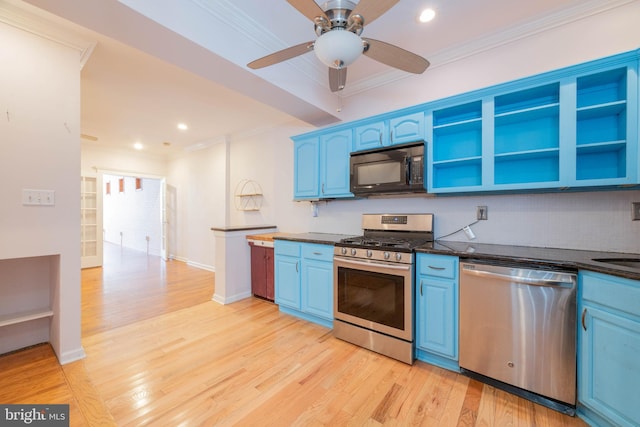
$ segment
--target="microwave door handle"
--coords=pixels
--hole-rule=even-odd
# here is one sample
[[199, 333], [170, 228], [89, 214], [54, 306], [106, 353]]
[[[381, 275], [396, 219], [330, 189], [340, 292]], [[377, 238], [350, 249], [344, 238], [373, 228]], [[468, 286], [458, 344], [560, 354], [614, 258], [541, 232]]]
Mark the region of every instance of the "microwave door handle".
[[405, 157], [405, 184], [410, 186], [411, 182], [411, 158], [409, 157]]

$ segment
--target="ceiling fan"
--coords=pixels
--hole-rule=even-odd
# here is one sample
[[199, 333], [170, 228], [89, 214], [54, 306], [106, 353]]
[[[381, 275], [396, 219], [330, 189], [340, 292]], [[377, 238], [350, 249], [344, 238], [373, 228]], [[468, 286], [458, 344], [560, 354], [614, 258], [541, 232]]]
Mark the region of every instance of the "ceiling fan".
[[341, 91], [345, 86], [348, 67], [362, 54], [382, 63], [407, 72], [418, 74], [423, 73], [430, 64], [426, 59], [394, 45], [370, 38], [360, 37], [365, 25], [372, 22], [400, 1], [398, 0], [360, 0], [357, 4], [348, 0], [329, 0], [321, 7], [313, 0], [286, 0], [290, 4], [314, 23], [315, 31], [318, 37], [315, 41], [306, 42], [284, 49], [261, 58], [247, 64], [248, 68], [257, 69], [288, 60], [314, 50], [316, 55], [329, 69], [329, 84], [332, 92]]

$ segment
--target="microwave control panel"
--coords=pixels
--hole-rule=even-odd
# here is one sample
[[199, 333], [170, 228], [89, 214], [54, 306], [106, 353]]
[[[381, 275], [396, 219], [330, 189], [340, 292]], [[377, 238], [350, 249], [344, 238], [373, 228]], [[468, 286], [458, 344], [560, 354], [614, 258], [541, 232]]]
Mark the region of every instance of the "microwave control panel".
[[415, 156], [410, 159], [411, 162], [410, 167], [410, 184], [423, 184], [423, 156]]

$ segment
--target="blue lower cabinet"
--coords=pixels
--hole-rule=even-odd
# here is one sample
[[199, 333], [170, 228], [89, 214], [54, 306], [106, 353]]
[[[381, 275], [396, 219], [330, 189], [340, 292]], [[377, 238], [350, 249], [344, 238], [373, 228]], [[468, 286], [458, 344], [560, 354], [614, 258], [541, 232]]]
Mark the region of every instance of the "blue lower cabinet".
[[301, 303], [300, 283], [301, 271], [301, 244], [296, 242], [282, 241], [276, 240], [274, 246], [275, 303], [282, 307], [288, 307], [294, 309], [300, 309]]
[[[333, 246], [327, 245], [276, 240], [275, 245], [275, 301], [279, 306], [279, 311], [331, 328], [333, 327]], [[294, 252], [298, 256], [291, 256]]]
[[640, 426], [640, 407], [638, 399], [640, 393], [640, 281], [636, 281], [592, 272], [580, 272], [579, 280], [578, 303], [579, 316], [578, 321], [578, 415], [594, 426]]
[[416, 358], [423, 361], [451, 370], [459, 371], [458, 356], [458, 257], [428, 254], [418, 254], [416, 266]]
[[302, 310], [307, 313], [320, 317], [332, 322], [333, 318], [333, 266], [332, 262], [308, 260], [304, 264], [303, 268], [302, 291], [303, 295], [302, 306]]

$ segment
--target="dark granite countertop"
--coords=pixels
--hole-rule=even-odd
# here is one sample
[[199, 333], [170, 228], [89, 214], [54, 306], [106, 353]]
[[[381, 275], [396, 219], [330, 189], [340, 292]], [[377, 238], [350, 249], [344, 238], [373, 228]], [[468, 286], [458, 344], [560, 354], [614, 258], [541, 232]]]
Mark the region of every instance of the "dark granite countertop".
[[231, 232], [238, 231], [255, 230], [270, 229], [275, 229], [278, 227], [274, 225], [236, 225], [238, 226], [233, 226], [211, 227], [211, 231]]
[[461, 260], [466, 259], [471, 259], [492, 261], [523, 262], [534, 265], [576, 270], [581, 269], [603, 273], [640, 281], [640, 269], [631, 267], [620, 266], [596, 261], [592, 259], [605, 258], [628, 258], [640, 260], [640, 254], [591, 251], [567, 249], [532, 247], [509, 245], [487, 244], [468, 242], [437, 241], [415, 249], [419, 253], [429, 253], [458, 256]]
[[326, 233], [279, 233], [278, 235], [274, 236], [274, 240], [285, 240], [301, 242], [308, 243], [314, 243], [323, 244], [334, 245], [339, 242], [343, 239], [349, 237], [353, 237], [353, 235], [334, 234]]

